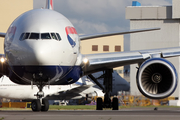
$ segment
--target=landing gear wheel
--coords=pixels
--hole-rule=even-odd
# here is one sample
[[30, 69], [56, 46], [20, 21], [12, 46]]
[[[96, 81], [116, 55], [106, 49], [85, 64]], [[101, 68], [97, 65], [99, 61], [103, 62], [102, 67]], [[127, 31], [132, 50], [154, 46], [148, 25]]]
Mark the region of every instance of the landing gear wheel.
[[97, 98], [96, 110], [103, 110], [102, 104], [103, 102], [102, 103], [102, 98]]
[[113, 109], [111, 110], [119, 110], [119, 106], [118, 103], [119, 105], [118, 98], [116, 97], [113, 98], [112, 107]]
[[41, 110], [41, 104], [39, 99], [35, 100], [34, 99], [31, 103], [31, 107], [32, 111], [37, 112]]
[[99, 87], [103, 89], [103, 93], [105, 93], [104, 96], [104, 101], [102, 101], [102, 98], [97, 98], [97, 101], [96, 110], [102, 110], [104, 108], [113, 108], [113, 110], [117, 110], [119, 109], [118, 106], [119, 108], [118, 103], [118, 99], [116, 98], [113, 99], [113, 102], [111, 102], [111, 96], [113, 79], [112, 72], [113, 74], [113, 69], [106, 69], [105, 71], [104, 69], [104, 74], [101, 76], [104, 78], [104, 82], [103, 83], [104, 87], [101, 86], [99, 82], [98, 82], [96, 78], [95, 78], [91, 75], [89, 75], [92, 79]]
[[42, 99], [42, 102], [41, 111], [45, 111], [44, 112], [48, 111], [49, 107], [49, 103], [47, 99]]

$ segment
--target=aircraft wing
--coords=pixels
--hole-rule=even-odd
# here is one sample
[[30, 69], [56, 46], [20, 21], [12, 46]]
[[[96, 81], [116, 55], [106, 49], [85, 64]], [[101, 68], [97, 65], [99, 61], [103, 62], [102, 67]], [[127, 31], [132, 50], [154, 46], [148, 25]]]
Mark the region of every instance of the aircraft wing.
[[[61, 100], [65, 99], [69, 100], [70, 99], [79, 98], [77, 97], [81, 96], [80, 99], [82, 97], [80, 93], [85, 90], [89, 88], [90, 87], [92, 86], [90, 85], [85, 85], [81, 86], [68, 90], [65, 92], [60, 92], [57, 94], [46, 96], [47, 99], [55, 100], [58, 99], [63, 99]], [[92, 92], [94, 92], [93, 90]]]
[[74, 88], [68, 91], [69, 92], [74, 93], [78, 93], [78, 94], [87, 89], [91, 87], [91, 86], [95, 86], [93, 85], [82, 85], [82, 86]]
[[117, 35], [121, 35], [133, 33], [142, 32], [149, 31], [160, 30], [160, 28], [149, 28], [147, 29], [139, 29], [138, 31], [138, 29], [126, 31], [112, 32], [107, 32], [95, 34], [85, 35], [81, 35], [79, 36], [81, 41], [84, 40], [88, 40], [89, 39], [103, 37]]
[[104, 53], [96, 54], [91, 54], [83, 55], [83, 62], [86, 58], [87, 63], [85, 64], [84, 62], [84, 65], [83, 70], [85, 75], [100, 71], [102, 71], [106, 69], [110, 69], [116, 67], [132, 64], [137, 63], [141, 63], [147, 59], [155, 57], [158, 57], [165, 58], [179, 56], [180, 54], [180, 47], [175, 47], [173, 48], [163, 48], [159, 49], [145, 50], [134, 51], [122, 52]]
[[0, 31], [0, 37], [5, 37], [6, 33], [1, 33]]

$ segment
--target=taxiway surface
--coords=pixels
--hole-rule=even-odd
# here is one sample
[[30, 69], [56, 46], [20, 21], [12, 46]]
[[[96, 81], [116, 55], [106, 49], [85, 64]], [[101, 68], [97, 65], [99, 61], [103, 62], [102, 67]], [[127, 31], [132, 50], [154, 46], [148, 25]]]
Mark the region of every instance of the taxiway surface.
[[77, 110], [71, 111], [55, 111], [41, 112], [23, 111], [0, 111], [0, 120], [43, 120], [145, 120], [180, 120], [180, 108], [175, 108], [177, 109], [160, 109], [156, 110], [152, 109], [125, 109], [117, 111], [106, 110], [104, 111], [81, 111]]

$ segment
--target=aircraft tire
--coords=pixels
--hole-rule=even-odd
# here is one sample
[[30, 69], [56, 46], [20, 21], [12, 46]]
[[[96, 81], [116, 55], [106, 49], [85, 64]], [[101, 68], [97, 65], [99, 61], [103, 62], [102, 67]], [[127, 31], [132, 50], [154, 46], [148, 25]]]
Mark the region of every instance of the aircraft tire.
[[103, 104], [102, 99], [103, 98], [97, 98], [96, 110], [103, 110], [102, 102]]
[[31, 103], [31, 107], [32, 111], [37, 112], [41, 110], [41, 104], [39, 99], [35, 100], [34, 99]]
[[119, 110], [119, 105], [118, 98], [116, 97], [113, 98], [112, 106], [112, 110]]
[[42, 103], [43, 105], [41, 107], [41, 111], [45, 112], [48, 111], [49, 107], [49, 103], [47, 99], [42, 99]]

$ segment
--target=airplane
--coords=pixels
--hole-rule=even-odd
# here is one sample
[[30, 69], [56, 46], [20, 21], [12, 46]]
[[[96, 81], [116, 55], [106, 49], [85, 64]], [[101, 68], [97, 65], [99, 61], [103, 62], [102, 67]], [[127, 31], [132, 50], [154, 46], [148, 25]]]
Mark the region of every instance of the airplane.
[[[42, 88], [46, 85], [65, 85], [72, 84], [78, 81], [79, 78], [86, 75], [90, 77], [99, 87], [103, 89], [104, 94], [104, 100], [101, 98], [97, 98], [96, 110], [103, 110], [103, 108], [112, 108], [112, 110], [118, 110], [118, 99], [116, 96], [111, 100], [110, 92], [112, 91], [112, 76], [113, 68], [131, 64], [138, 64], [139, 66], [137, 74], [137, 86], [140, 92], [145, 96], [149, 98], [156, 99], [165, 98], [171, 95], [175, 90], [177, 86], [177, 72], [172, 63], [165, 59], [166, 58], [178, 56], [180, 55], [180, 47], [145, 50], [109, 53], [89, 54], [84, 55], [80, 53], [80, 41], [87, 40], [100, 37], [125, 34], [149, 31], [154, 32], [161, 29], [159, 28], [149, 28], [138, 30], [122, 31], [105, 33], [101, 33], [90, 35], [78, 35], [76, 29], [68, 19], [61, 14], [53, 10], [52, 0], [47, 0], [47, 9], [36, 9], [28, 11], [24, 13], [15, 19], [8, 29], [6, 33], [0, 33], [0, 37], [4, 37], [4, 54], [0, 55], [1, 60], [0, 69], [1, 75], [7, 75], [12, 82], [23, 85], [35, 85], [38, 87], [37, 98], [31, 102], [34, 104], [33, 111], [40, 111], [44, 109], [43, 111], [48, 111], [47, 107], [48, 105], [45, 99], [43, 99], [44, 93]], [[96, 78], [93, 77], [92, 73], [98, 72], [103, 70], [104, 74], [103, 79], [104, 87], [100, 85]]]
[[[93, 100], [92, 99], [92, 97], [100, 97], [104, 96], [104, 94], [100, 88], [95, 84], [91, 81], [92, 80], [86, 77], [88, 76], [83, 76], [76, 82], [72, 84], [68, 85], [62, 85], [44, 86], [43, 89], [44, 93], [44, 97], [42, 98], [49, 100], [64, 100], [77, 99], [81, 99], [85, 98], [89, 101]], [[37, 86], [33, 85], [34, 86], [28, 85], [21, 85], [14, 83], [6, 76], [2, 76], [0, 79], [0, 97], [2, 98], [6, 98], [10, 99], [27, 101], [31, 102], [34, 99], [36, 99], [36, 96], [33, 95], [38, 92], [38, 90]], [[129, 83], [124, 79], [120, 77], [118, 73], [115, 70], [113, 73], [113, 86], [115, 86], [111, 93], [112, 96], [117, 94], [118, 91], [129, 91], [130, 87]], [[103, 75], [102, 72], [97, 72], [99, 73], [92, 74], [97, 78]], [[102, 86], [103, 84], [101, 81], [102, 81], [102, 77], [97, 80], [99, 81]]]
[[[43, 99], [44, 98], [48, 100], [62, 100], [77, 99], [86, 98], [86, 96], [92, 97], [99, 96], [104, 96], [104, 95], [101, 89], [97, 88], [93, 82], [85, 77], [82, 77], [75, 83], [68, 85], [57, 85], [49, 86], [47, 85], [43, 87], [44, 95]], [[33, 95], [38, 92], [38, 90], [37, 86], [33, 85], [34, 86], [28, 85], [23, 85], [17, 84], [13, 82], [6, 76], [2, 76], [0, 79], [0, 97], [3, 98], [11, 99], [16, 100], [33, 101], [31, 100], [36, 99], [36, 96]]]

